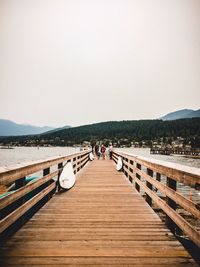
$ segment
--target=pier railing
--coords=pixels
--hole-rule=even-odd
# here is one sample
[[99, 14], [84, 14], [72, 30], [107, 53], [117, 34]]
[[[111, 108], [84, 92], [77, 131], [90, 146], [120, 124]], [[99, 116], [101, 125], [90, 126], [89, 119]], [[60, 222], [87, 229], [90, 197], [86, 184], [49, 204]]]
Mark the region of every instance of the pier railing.
[[[0, 168], [0, 185], [8, 186], [13, 184], [15, 190], [6, 193], [4, 197], [0, 198], [0, 237], [4, 238], [5, 237], [13, 232], [18, 228], [26, 221], [43, 205], [52, 197], [56, 190], [57, 184], [57, 179], [65, 163], [71, 161], [75, 174], [89, 161], [89, 150], [65, 156], [51, 158], [47, 160], [34, 161], [24, 164], [18, 164], [17, 166], [8, 168]], [[26, 177], [35, 174], [36, 172], [39, 177], [26, 184]]]
[[177, 154], [181, 155], [190, 156], [198, 157], [200, 154], [200, 149], [198, 148], [183, 148], [179, 147], [171, 148], [165, 147], [167, 148], [154, 147], [150, 149], [150, 153], [153, 154], [159, 154], [166, 155]]
[[[165, 223], [172, 232], [179, 235], [183, 233], [191, 239], [196, 245], [200, 247], [200, 233], [199, 228], [200, 212], [199, 194], [200, 184], [200, 170], [197, 168], [189, 167], [177, 164], [132, 155], [127, 153], [123, 153], [118, 151], [113, 151], [113, 160], [117, 162], [119, 155], [122, 159], [123, 163], [123, 172], [135, 186], [138, 192], [143, 193], [147, 202], [150, 206], [155, 205], [165, 212]], [[195, 222], [199, 224], [198, 228], [189, 222], [185, 217], [192, 217]], [[196, 201], [192, 199], [196, 197]]]

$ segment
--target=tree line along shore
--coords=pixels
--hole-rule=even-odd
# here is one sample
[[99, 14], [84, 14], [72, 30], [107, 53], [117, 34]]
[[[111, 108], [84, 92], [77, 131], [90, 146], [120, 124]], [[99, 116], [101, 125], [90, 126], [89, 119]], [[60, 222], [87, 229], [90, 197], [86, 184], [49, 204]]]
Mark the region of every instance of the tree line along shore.
[[200, 148], [200, 118], [192, 118], [190, 119], [182, 119], [170, 121], [154, 120], [144, 120], [122, 121], [114, 121], [98, 123], [65, 129], [52, 132], [47, 132], [42, 134], [36, 135], [13, 136], [5, 137], [0, 137], [0, 146], [74, 146], [88, 144], [92, 145], [98, 143], [103, 143], [107, 146], [111, 143], [116, 147], [153, 147], [158, 146], [162, 147], [169, 146], [176, 146], [196, 148]]

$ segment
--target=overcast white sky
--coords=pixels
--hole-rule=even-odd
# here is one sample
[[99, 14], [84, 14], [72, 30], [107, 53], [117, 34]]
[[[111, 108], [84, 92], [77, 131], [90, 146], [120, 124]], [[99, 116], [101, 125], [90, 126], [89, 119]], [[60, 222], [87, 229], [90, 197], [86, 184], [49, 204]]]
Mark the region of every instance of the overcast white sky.
[[124, 120], [157, 118], [164, 114], [178, 109], [187, 108], [200, 109], [200, 0], [194, 0], [30, 0], [0, 0], [0, 118], [8, 119], [21, 123], [27, 123], [37, 125], [62, 126], [68, 124], [73, 126], [111, 120]]

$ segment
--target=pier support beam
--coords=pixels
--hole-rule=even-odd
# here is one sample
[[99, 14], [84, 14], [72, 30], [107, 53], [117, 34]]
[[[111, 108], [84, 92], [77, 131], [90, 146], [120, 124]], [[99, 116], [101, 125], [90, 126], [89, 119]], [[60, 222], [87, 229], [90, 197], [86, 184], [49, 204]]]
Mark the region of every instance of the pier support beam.
[[[170, 217], [166, 215], [166, 219], [165, 222], [167, 227], [175, 234], [177, 226]], [[168, 177], [167, 176], [166, 183], [167, 186], [175, 191], [176, 191], [177, 187], [177, 182], [174, 180]], [[171, 199], [172, 198], [166, 197], [166, 202], [172, 209], [176, 210], [177, 205], [176, 202]]]
[[22, 178], [15, 181], [15, 190], [16, 190], [24, 186], [25, 186], [25, 181], [26, 177], [22, 177]]
[[[138, 183], [136, 181], [135, 183], [135, 187], [138, 192], [140, 192], [140, 187]], [[137, 163], [136, 166], [137, 169], [141, 170], [141, 165]], [[136, 172], [136, 176], [140, 181], [141, 177], [138, 173], [137, 174]]]
[[[152, 199], [146, 192], [146, 201], [151, 207], [152, 205]], [[153, 177], [153, 170], [147, 168], [147, 174], [152, 177]], [[152, 190], [152, 184], [147, 181], [146, 182], [146, 186], [151, 190]]]

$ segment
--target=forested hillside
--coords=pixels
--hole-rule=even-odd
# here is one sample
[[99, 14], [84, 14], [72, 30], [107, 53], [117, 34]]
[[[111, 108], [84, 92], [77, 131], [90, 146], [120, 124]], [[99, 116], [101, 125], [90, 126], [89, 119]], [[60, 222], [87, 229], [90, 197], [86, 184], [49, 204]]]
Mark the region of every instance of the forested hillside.
[[186, 143], [190, 141], [199, 140], [200, 136], [200, 118], [193, 118], [189, 119], [183, 119], [171, 121], [153, 120], [124, 121], [115, 121], [105, 122], [71, 128], [45, 134], [41, 135], [1, 138], [0, 142], [13, 142], [26, 143], [26, 142], [51, 144], [56, 145], [68, 145], [79, 144], [85, 141], [95, 142], [98, 141], [108, 141], [116, 142], [125, 140], [126, 143], [129, 143], [133, 141], [150, 141], [155, 140], [161, 138], [172, 140], [176, 139], [178, 137], [184, 138]]

